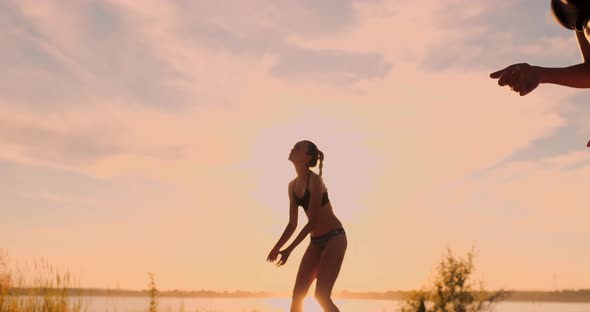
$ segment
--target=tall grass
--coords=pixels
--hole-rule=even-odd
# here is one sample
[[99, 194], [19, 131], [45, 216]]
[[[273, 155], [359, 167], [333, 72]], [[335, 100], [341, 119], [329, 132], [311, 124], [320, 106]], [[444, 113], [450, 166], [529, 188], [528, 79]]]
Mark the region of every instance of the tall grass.
[[61, 273], [53, 266], [43, 259], [35, 260], [32, 265], [26, 265], [21, 268], [11, 265], [6, 251], [0, 249], [0, 312], [77, 312], [86, 311], [86, 305], [81, 296], [71, 296], [70, 293], [76, 283], [69, 272]]
[[155, 278], [155, 274], [150, 272], [149, 274], [148, 272], [149, 280], [149, 289], [148, 289], [150, 301], [149, 310], [149, 312], [158, 312], [158, 304], [157, 295], [158, 291], [156, 287]]

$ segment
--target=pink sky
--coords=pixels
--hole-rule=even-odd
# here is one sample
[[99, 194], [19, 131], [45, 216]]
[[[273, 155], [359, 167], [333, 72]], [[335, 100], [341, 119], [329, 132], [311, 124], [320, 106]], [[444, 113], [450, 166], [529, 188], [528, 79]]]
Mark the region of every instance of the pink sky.
[[[65, 7], [54, 1], [10, 1], [0, 4], [4, 47], [0, 53], [0, 167], [3, 176], [0, 194], [0, 244], [15, 261], [23, 262], [42, 257], [77, 276], [85, 287], [144, 288], [147, 284], [147, 272], [154, 272], [161, 289], [199, 289], [290, 290], [305, 243], [294, 252], [287, 265], [278, 269], [264, 261], [288, 220], [287, 184], [296, 174], [286, 157], [293, 144], [302, 139], [313, 140], [326, 155], [324, 178], [335, 210], [347, 230], [350, 246], [335, 290], [375, 291], [418, 288], [427, 283], [447, 246], [462, 255], [475, 245], [477, 274], [490, 288], [545, 289], [590, 287], [590, 225], [586, 187], [590, 181], [590, 155], [584, 145], [590, 135], [590, 110], [584, 100], [585, 91], [545, 85], [523, 98], [497, 86], [487, 74], [517, 61], [557, 66], [581, 62], [573, 35], [552, 21], [546, 3], [470, 1], [371, 1], [246, 1], [214, 2], [165, 1], [79, 1]], [[301, 213], [299, 228], [306, 219]]]

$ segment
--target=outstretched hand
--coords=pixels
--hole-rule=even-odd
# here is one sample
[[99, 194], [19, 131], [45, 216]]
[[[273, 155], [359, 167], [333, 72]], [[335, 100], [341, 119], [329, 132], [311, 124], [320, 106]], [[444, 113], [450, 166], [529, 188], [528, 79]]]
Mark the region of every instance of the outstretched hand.
[[285, 265], [290, 255], [291, 251], [288, 247], [287, 249], [284, 250], [279, 252], [279, 253], [281, 257], [277, 263], [276, 262], [276, 266], [280, 266]]
[[280, 258], [276, 264], [276, 266], [280, 266], [284, 265], [289, 257], [292, 250], [288, 248], [284, 249], [284, 250], [280, 251], [277, 249], [272, 249], [267, 258], [268, 263], [269, 262], [275, 262], [277, 259], [280, 254]]
[[270, 252], [268, 256], [267, 257], [267, 261], [270, 262], [274, 262], [276, 260], [279, 253], [279, 249], [277, 249], [273, 248]]
[[526, 63], [520, 63], [511, 65], [503, 69], [490, 74], [491, 79], [498, 79], [498, 83], [500, 86], [504, 86], [508, 85], [513, 91], [518, 93], [523, 96], [531, 92], [539, 86], [540, 82], [540, 77], [538, 69]]

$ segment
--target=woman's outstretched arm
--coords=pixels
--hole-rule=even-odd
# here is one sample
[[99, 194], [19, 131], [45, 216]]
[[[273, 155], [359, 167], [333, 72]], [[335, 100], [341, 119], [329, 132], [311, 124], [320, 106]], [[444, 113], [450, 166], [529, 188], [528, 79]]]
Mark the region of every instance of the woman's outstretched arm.
[[582, 56], [583, 62], [572, 66], [551, 68], [550, 67], [534, 66], [527, 63], [514, 64], [490, 74], [490, 78], [497, 79], [500, 86], [508, 86], [514, 91], [520, 93], [521, 96], [530, 93], [542, 83], [555, 84], [575, 88], [590, 88], [590, 44], [587, 38], [583, 32], [575, 32], [576, 39]]
[[542, 83], [551, 83], [576, 88], [590, 88], [590, 44], [584, 32], [578, 32], [574, 31], [579, 48], [582, 57], [583, 63], [563, 68], [555, 68], [537, 67], [539, 71], [540, 81]]
[[297, 206], [293, 197], [293, 182], [291, 182], [288, 187], [289, 199], [289, 221], [283, 232], [283, 233], [267, 257], [267, 261], [275, 261], [277, 257], [281, 247], [286, 243], [296, 230], [298, 221], [298, 215]]

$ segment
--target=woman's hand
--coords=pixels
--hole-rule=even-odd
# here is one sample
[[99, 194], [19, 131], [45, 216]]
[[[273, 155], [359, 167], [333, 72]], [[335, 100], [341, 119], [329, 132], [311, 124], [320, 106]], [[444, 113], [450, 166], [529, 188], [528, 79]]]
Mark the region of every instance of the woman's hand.
[[276, 263], [276, 266], [280, 266], [285, 265], [293, 249], [287, 248], [284, 250], [279, 252], [279, 253], [281, 256], [280, 260]]
[[274, 262], [276, 260], [279, 253], [279, 249], [277, 248], [273, 248], [270, 252], [268, 256], [267, 257], [267, 261], [270, 262]]
[[503, 86], [508, 85], [513, 91], [523, 96], [537, 88], [540, 83], [540, 77], [539, 68], [525, 63], [520, 63], [511, 65], [503, 69], [490, 74], [490, 77], [494, 79], [498, 79], [498, 85]]

